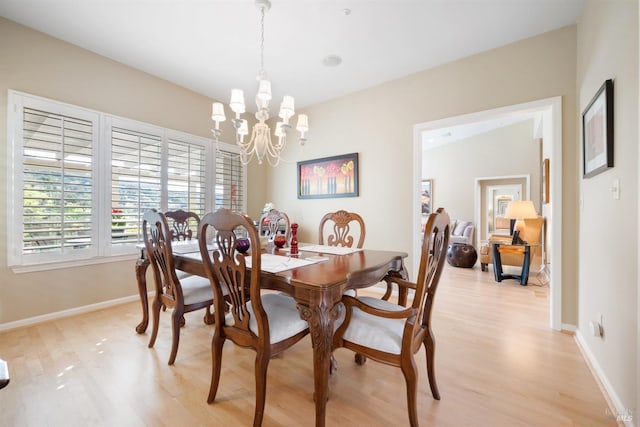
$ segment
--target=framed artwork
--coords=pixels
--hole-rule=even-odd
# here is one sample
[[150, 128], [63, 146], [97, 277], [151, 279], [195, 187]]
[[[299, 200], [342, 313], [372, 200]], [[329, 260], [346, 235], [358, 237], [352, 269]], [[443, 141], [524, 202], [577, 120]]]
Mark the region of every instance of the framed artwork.
[[298, 199], [326, 198], [349, 197], [357, 197], [359, 194], [358, 171], [358, 152], [342, 155], [299, 162], [297, 164], [297, 183]]
[[427, 179], [421, 181], [421, 212], [423, 216], [427, 216], [433, 212], [433, 179]]
[[582, 114], [583, 160], [583, 178], [588, 178], [598, 174], [613, 166], [613, 81], [609, 78], [603, 84], [593, 98], [589, 103]]
[[549, 202], [549, 159], [544, 159], [542, 164], [541, 181], [541, 200], [543, 204], [548, 204]]

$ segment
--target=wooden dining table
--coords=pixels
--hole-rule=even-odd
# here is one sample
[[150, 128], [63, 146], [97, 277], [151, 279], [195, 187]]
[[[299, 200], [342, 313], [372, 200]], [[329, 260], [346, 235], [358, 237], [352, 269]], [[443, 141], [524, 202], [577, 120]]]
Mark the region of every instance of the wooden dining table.
[[[305, 251], [302, 243], [298, 258], [321, 257], [326, 259], [306, 266], [275, 273], [261, 271], [262, 288], [281, 291], [290, 295], [296, 300], [301, 319], [308, 321], [313, 349], [314, 392], [316, 416], [316, 426], [325, 426], [325, 416], [332, 351], [332, 339], [334, 331], [334, 323], [339, 313], [339, 303], [345, 290], [369, 287], [379, 282], [389, 273], [398, 273], [406, 278], [407, 274], [404, 261], [408, 253], [365, 249], [346, 254], [338, 254]], [[136, 327], [137, 333], [145, 333], [149, 322], [146, 274], [149, 263], [143, 248], [135, 268], [144, 319]], [[175, 268], [196, 275], [205, 276], [202, 260], [193, 253], [178, 253], [174, 252]], [[274, 255], [287, 255], [286, 251], [276, 249]], [[405, 294], [401, 299], [407, 299]]]

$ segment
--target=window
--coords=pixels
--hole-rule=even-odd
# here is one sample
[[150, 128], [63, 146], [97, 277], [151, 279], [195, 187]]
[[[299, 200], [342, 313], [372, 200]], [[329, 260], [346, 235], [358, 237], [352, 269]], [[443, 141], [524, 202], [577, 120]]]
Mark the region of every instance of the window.
[[245, 174], [243, 166], [238, 155], [230, 152], [224, 149], [220, 149], [216, 159], [216, 174], [215, 197], [215, 209], [224, 208], [236, 211], [244, 211], [245, 201], [246, 197], [244, 191], [246, 186], [244, 178]]
[[9, 132], [10, 137], [9, 152], [9, 223], [19, 225], [8, 229], [9, 265], [14, 267], [38, 265], [43, 263], [82, 264], [92, 260], [101, 262], [115, 255], [133, 253], [142, 239], [141, 230], [142, 216], [147, 209], [173, 210], [178, 209], [193, 211], [202, 216], [206, 212], [223, 206], [236, 210], [245, 210], [246, 171], [233, 146], [217, 151], [210, 140], [21, 93], [10, 91]]

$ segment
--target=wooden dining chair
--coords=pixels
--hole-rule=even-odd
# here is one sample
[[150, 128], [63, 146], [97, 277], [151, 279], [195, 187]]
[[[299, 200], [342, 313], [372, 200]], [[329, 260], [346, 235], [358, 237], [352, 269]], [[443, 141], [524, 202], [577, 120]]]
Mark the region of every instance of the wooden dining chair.
[[[301, 319], [294, 299], [288, 295], [270, 292], [261, 293], [261, 252], [258, 234], [250, 218], [245, 214], [233, 212], [227, 209], [220, 209], [203, 217], [199, 229], [199, 243], [205, 271], [213, 288], [215, 309], [215, 325], [212, 343], [212, 374], [208, 402], [213, 402], [217, 394], [221, 371], [222, 351], [225, 340], [229, 339], [238, 346], [252, 348], [256, 353], [255, 364], [256, 398], [254, 418], [254, 426], [260, 426], [263, 419], [266, 394], [267, 367], [271, 358], [299, 341], [309, 332], [307, 322]], [[250, 240], [249, 259], [237, 251], [238, 237], [236, 233], [246, 234]], [[205, 236], [209, 227], [216, 230], [215, 241], [218, 247], [211, 252], [207, 248]]]
[[431, 317], [435, 294], [442, 271], [448, 245], [450, 218], [443, 208], [439, 208], [436, 213], [430, 215], [426, 225], [421, 250], [421, 256], [417, 282], [409, 282], [395, 273], [387, 275], [385, 280], [415, 291], [414, 298], [410, 307], [406, 307], [372, 297], [357, 297], [343, 296], [342, 301], [346, 307], [345, 319], [335, 332], [332, 346], [334, 350], [342, 347], [352, 350], [363, 357], [355, 359], [362, 365], [367, 357], [386, 364], [400, 368], [406, 380], [408, 413], [411, 426], [418, 426], [417, 402], [418, 371], [414, 359], [414, 354], [419, 351], [421, 346], [425, 346], [428, 378], [433, 398], [439, 400], [440, 396], [436, 382], [434, 366], [435, 342], [431, 326]]
[[185, 211], [181, 209], [163, 212], [168, 221], [171, 234], [171, 240], [177, 241], [186, 240], [190, 240], [195, 237], [197, 237], [197, 231], [200, 220], [200, 218], [197, 213], [189, 211]]
[[204, 322], [212, 325], [214, 318], [209, 308], [213, 305], [213, 294], [208, 279], [195, 275], [179, 278], [176, 272], [172, 249], [169, 227], [165, 215], [154, 209], [145, 212], [143, 219], [143, 236], [147, 257], [152, 267], [155, 284], [155, 295], [152, 307], [153, 327], [148, 346], [150, 348], [154, 346], [158, 332], [160, 311], [164, 308], [172, 308], [172, 345], [168, 364], [173, 365], [177, 354], [180, 335], [180, 327], [184, 324], [183, 317], [185, 313], [205, 308]]
[[344, 210], [339, 210], [335, 212], [330, 212], [324, 215], [320, 222], [319, 229], [319, 244], [324, 246], [324, 236], [327, 235], [326, 244], [330, 246], [339, 246], [352, 248], [357, 239], [356, 248], [362, 248], [365, 240], [366, 230], [364, 221], [360, 215], [354, 212], [348, 212]]
[[[331, 246], [353, 247], [357, 240], [356, 248], [362, 249], [366, 235], [366, 228], [364, 220], [358, 213], [341, 210], [334, 212], [330, 212], [326, 214], [321, 218], [318, 231], [319, 241], [319, 245], [324, 245], [326, 236], [326, 245]], [[389, 300], [393, 293], [394, 286], [391, 283], [387, 283], [385, 293], [381, 298], [385, 300]], [[400, 302], [406, 301], [406, 294], [399, 291], [398, 296]], [[345, 295], [356, 296], [357, 292], [353, 290], [346, 290]]]
[[[188, 241], [197, 238], [197, 231], [200, 220], [200, 218], [197, 213], [180, 209], [172, 211], [165, 211], [164, 214], [168, 223], [172, 241]], [[191, 275], [191, 274], [178, 269], [177, 274], [179, 279], [185, 278]], [[184, 327], [184, 318], [182, 324]]]
[[271, 237], [277, 234], [284, 234], [287, 243], [287, 245], [290, 239], [291, 233], [290, 219], [286, 213], [275, 209], [273, 209], [262, 215], [258, 224], [258, 235], [261, 236]]

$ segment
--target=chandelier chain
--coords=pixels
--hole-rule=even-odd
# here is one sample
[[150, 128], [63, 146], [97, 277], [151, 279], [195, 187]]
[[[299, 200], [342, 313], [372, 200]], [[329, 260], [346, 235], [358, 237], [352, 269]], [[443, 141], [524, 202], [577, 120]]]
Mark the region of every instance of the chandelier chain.
[[264, 62], [264, 43], [265, 39], [264, 34], [264, 29], [265, 11], [265, 7], [261, 7], [261, 37], [260, 50], [261, 54], [260, 63], [260, 74], [262, 77], [265, 73]]

